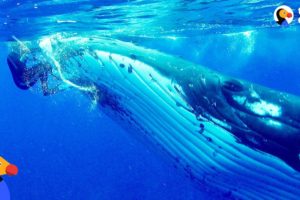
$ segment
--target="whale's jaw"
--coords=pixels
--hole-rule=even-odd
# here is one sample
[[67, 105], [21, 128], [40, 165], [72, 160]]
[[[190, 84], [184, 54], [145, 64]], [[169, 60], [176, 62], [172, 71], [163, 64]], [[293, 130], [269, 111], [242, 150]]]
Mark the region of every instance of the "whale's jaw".
[[[121, 117], [134, 126], [139, 128], [143, 134], [155, 143], [161, 146], [175, 161], [180, 164], [191, 177], [204, 185], [218, 190], [225, 194], [244, 199], [274, 199], [278, 198], [295, 199], [300, 196], [300, 182], [299, 173], [293, 169], [280, 159], [276, 157], [240, 143], [238, 139], [230, 130], [230, 124], [220, 120], [212, 115], [209, 117], [202, 115], [190, 101], [192, 93], [188, 93], [180, 80], [182, 80], [179, 74], [181, 69], [172, 67], [177, 58], [166, 56], [140, 48], [133, 51], [128, 50], [136, 48], [128, 44], [116, 41], [114, 42], [102, 40], [92, 42], [85, 38], [63, 39], [47, 38], [41, 41], [41, 48], [65, 78], [80, 89], [97, 88], [100, 92], [99, 105], [108, 108], [109, 112], [117, 113]], [[80, 75], [81, 80], [72, 79], [73, 70]], [[83, 80], [93, 86], [89, 87], [80, 85]], [[148, 58], [140, 57], [142, 53]], [[197, 87], [191, 83], [190, 88]], [[172, 58], [172, 64], [167, 61]], [[178, 63], [183, 62], [178, 59]], [[161, 66], [162, 62], [166, 66]], [[53, 41], [57, 42], [54, 46]]]

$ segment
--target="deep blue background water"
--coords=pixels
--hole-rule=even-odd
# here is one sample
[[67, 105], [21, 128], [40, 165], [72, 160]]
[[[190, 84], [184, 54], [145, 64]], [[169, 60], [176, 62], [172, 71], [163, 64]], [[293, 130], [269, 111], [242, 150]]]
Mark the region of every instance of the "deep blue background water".
[[[21, 91], [15, 87], [6, 64], [5, 44], [1, 43], [0, 67], [0, 136], [0, 154], [18, 166], [20, 171], [16, 177], [4, 177], [11, 191], [12, 199], [21, 200], [55, 200], [66, 199], [79, 200], [84, 199], [93, 200], [120, 199], [124, 200], [141, 199], [191, 199], [207, 199], [208, 195], [199, 186], [186, 177], [182, 171], [174, 168], [173, 163], [161, 152], [136, 139], [132, 131], [122, 129], [117, 123], [103, 115], [98, 108], [94, 108], [89, 99], [74, 90], [69, 91], [50, 97], [44, 97], [35, 91]], [[255, 82], [276, 89], [300, 95], [299, 66], [300, 50], [299, 29], [300, 25], [295, 22], [288, 28], [277, 27], [272, 18], [273, 11], [280, 3], [276, 1], [251, 1], [241, 4], [237, 1], [211, 1], [204, 4], [199, 1], [166, 1], [160, 4], [153, 0], [145, 2], [141, 1], [132, 1], [133, 8], [129, 9], [121, 4], [128, 1], [63, 1], [68, 3], [53, 5], [48, 1], [20, 1], [21, 5], [17, 6], [18, 1], [7, 1], [0, 3], [0, 37], [4, 43], [14, 35], [21, 40], [35, 39], [42, 35], [63, 31], [83, 33], [98, 30], [97, 34], [113, 37], [175, 55], [229, 75]], [[74, 20], [78, 23], [60, 23], [59, 20]], [[294, 1], [288, 4], [295, 8], [299, 6]]]

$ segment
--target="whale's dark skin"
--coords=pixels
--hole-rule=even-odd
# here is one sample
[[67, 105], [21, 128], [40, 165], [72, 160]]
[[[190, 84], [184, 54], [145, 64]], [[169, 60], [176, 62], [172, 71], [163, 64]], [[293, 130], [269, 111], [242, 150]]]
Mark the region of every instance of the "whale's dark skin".
[[[162, 74], [173, 80], [183, 88], [187, 101], [193, 109], [196, 115], [201, 115], [207, 118], [214, 118], [226, 122], [226, 126], [216, 122], [216, 123], [234, 134], [239, 142], [252, 148], [275, 156], [281, 159], [296, 170], [300, 172], [300, 160], [299, 156], [300, 150], [300, 98], [296, 96], [282, 92], [277, 91], [245, 81], [229, 77], [201, 66], [176, 57], [148, 49], [143, 49], [143, 55], [137, 46], [123, 46], [112, 41], [106, 40], [102, 44], [102, 49], [138, 60], [152, 66]], [[280, 114], [271, 116], [268, 112], [260, 115], [242, 104], [238, 104], [233, 98], [235, 96], [240, 96], [245, 98], [246, 102], [250, 105], [254, 105], [262, 101], [268, 104], [276, 105], [280, 110]], [[93, 49], [93, 42], [97, 44], [96, 50], [99, 46], [99, 40], [89, 42], [89, 48]], [[261, 107], [265, 107], [263, 103]]]
[[[219, 75], [211, 76], [206, 76], [205, 83], [201, 74], [197, 77], [193, 77], [188, 81], [180, 82], [184, 86], [184, 90], [190, 104], [194, 109], [197, 115], [205, 116], [208, 118], [213, 117], [225, 122], [228, 126], [222, 126], [236, 136], [239, 142], [253, 148], [276, 156], [283, 160], [297, 171], [300, 171], [300, 161], [299, 157], [300, 149], [300, 100], [295, 96], [271, 90], [257, 85], [234, 79], [229, 79]], [[279, 106], [282, 110], [280, 116], [272, 116], [268, 114], [260, 115], [252, 111], [243, 104], [239, 104], [234, 100], [234, 96], [244, 97], [246, 102], [253, 104], [263, 101]], [[195, 86], [191, 88], [187, 85], [187, 82], [193, 82]], [[260, 98], [251, 96], [251, 94], [254, 91], [257, 93]], [[270, 119], [272, 123], [270, 124]]]
[[[145, 49], [107, 39], [90, 39], [81, 43], [77, 40], [72, 43], [74, 45], [78, 42], [78, 46], [92, 54], [94, 50], [101, 50], [122, 55], [134, 60], [138, 60], [150, 66], [182, 87], [184, 93], [185, 99], [192, 108], [195, 115], [202, 116], [229, 131], [236, 137], [237, 141], [252, 148], [253, 149], [273, 155], [279, 158], [296, 170], [300, 172], [300, 161], [299, 157], [300, 149], [300, 98], [293, 95], [277, 91], [244, 81], [225, 76], [219, 73], [179, 58], [148, 49]], [[63, 43], [59, 46], [62, 52], [57, 52], [62, 55], [62, 60], [71, 55], [67, 55], [68, 43], [64, 48]], [[69, 52], [74, 54], [74, 51]]]

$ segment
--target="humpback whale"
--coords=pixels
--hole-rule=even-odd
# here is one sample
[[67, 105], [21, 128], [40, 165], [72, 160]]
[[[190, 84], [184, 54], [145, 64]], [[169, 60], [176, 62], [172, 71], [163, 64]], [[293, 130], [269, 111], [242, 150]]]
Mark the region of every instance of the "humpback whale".
[[175, 56], [165, 54], [158, 51], [136, 46], [134, 44], [106, 38], [94, 37], [65, 37], [60, 34], [50, 36], [45, 36], [37, 41], [29, 43], [29, 50], [23, 52], [28, 53], [39, 52], [41, 63], [47, 60], [64, 83], [96, 97], [95, 101], [102, 111], [114, 117], [124, 120], [129, 126], [138, 130], [141, 135], [159, 146], [195, 180], [208, 190], [219, 191], [220, 196], [241, 199], [298, 199], [300, 194], [300, 97], [277, 91], [242, 80], [226, 76], [197, 64], [192, 63]]

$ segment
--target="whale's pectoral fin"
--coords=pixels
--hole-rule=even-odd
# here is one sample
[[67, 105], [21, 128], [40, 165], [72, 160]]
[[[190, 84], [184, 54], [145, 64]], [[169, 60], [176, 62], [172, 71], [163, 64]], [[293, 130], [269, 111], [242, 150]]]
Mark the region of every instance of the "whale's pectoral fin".
[[232, 126], [232, 131], [236, 137], [238, 142], [258, 151], [260, 151], [263, 153], [267, 153], [271, 155], [275, 156], [282, 160], [294, 169], [298, 171], [300, 171], [300, 154], [299, 145], [298, 147], [294, 146], [286, 146], [274, 140], [269, 139], [265, 137], [260, 133], [254, 131], [241, 128], [236, 126]]
[[300, 172], [300, 162], [299, 158], [300, 148], [300, 129], [299, 122], [300, 104], [299, 98], [288, 94], [271, 90], [257, 85], [234, 79], [226, 78], [217, 78], [214, 76], [206, 79], [205, 84], [200, 80], [196, 89], [189, 89], [188, 86], [186, 90], [189, 95], [189, 101], [197, 113], [203, 115], [207, 115], [212, 119], [216, 118], [215, 123], [231, 132], [236, 138], [238, 142], [247, 146], [257, 151], [263, 152], [277, 157], [289, 165], [296, 170]]
[[248, 127], [244, 130], [241, 126], [232, 131], [237, 137], [243, 141], [242, 143], [246, 144], [251, 147], [273, 155], [281, 159], [295, 169], [300, 171], [300, 160], [299, 156], [300, 152], [300, 131], [296, 116], [299, 115], [299, 107], [297, 103], [299, 99], [286, 94], [277, 92], [255, 85], [248, 86], [244, 83], [233, 80], [225, 81], [222, 86], [222, 92], [229, 106], [234, 109], [235, 115]]

